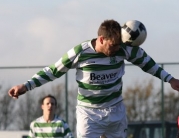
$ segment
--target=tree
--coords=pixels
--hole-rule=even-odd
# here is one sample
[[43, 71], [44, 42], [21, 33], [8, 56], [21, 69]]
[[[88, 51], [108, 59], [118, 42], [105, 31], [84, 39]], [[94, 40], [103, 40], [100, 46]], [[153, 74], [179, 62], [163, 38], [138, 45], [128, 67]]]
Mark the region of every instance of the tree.
[[77, 93], [78, 91], [76, 87], [75, 89], [71, 90], [67, 93], [70, 93], [68, 94], [69, 96], [68, 100], [69, 106], [69, 118], [68, 116], [69, 120], [69, 123], [70, 127], [74, 134], [76, 133], [76, 111], [77, 97], [76, 99], [77, 95]]
[[[161, 96], [161, 90], [155, 89], [154, 90], [154, 85], [152, 80], [148, 81], [142, 81], [142, 83], [136, 83], [132, 86], [134, 87], [127, 87], [127, 89], [123, 92], [124, 102], [126, 106], [126, 110], [129, 122], [130, 121], [142, 121], [157, 120], [161, 120], [162, 114], [161, 109], [162, 111], [161, 105], [162, 107]], [[179, 114], [179, 104], [179, 94], [173, 91], [167, 91], [164, 95], [164, 110], [165, 114], [164, 114], [166, 122], [167, 121], [176, 121], [177, 117]]]
[[[57, 99], [58, 107], [56, 113], [60, 116], [65, 119], [65, 98], [64, 85], [58, 83], [57, 85], [49, 87], [48, 90], [36, 89], [21, 96], [18, 100], [14, 100], [7, 95], [7, 89], [3, 90], [0, 84], [0, 93], [1, 91], [0, 100], [0, 110], [1, 108], [0, 117], [0, 130], [9, 130], [13, 128], [14, 125], [16, 130], [29, 130], [30, 122], [42, 115], [42, 111], [40, 106], [39, 99], [48, 94], [53, 94]], [[127, 87], [123, 92], [124, 102], [126, 106], [127, 115], [129, 121], [160, 120], [161, 118], [161, 90], [156, 89], [154, 88], [153, 79], [148, 81], [142, 81], [142, 83], [136, 83]], [[179, 100], [179, 94], [173, 91], [165, 92], [164, 98], [165, 98], [164, 104], [165, 114], [165, 120], [176, 120], [176, 118], [179, 114]], [[71, 129], [75, 134], [76, 128], [76, 106], [77, 88], [74, 87], [68, 91], [68, 106], [69, 112], [68, 116], [69, 124]]]
[[[173, 91], [168, 91], [164, 96], [164, 111], [165, 115], [164, 113], [165, 120], [169, 120], [167, 121], [171, 120], [176, 121], [178, 116], [179, 116], [179, 109], [178, 111], [179, 107], [179, 94]], [[161, 112], [159, 112], [158, 115], [161, 116]], [[161, 105], [161, 102], [157, 103], [160, 105]]]
[[0, 110], [1, 108], [0, 117], [0, 128], [1, 130], [5, 130], [9, 129], [11, 125], [12, 125], [14, 121], [14, 117], [13, 115], [15, 104], [14, 105], [14, 100], [12, 100], [12, 98], [7, 95], [7, 91], [8, 91], [7, 89], [3, 90], [2, 85], [0, 85], [0, 94], [1, 92], [0, 99]]
[[[29, 93], [27, 93], [19, 98], [21, 98], [21, 99], [18, 104], [17, 107], [18, 107], [16, 113], [17, 124], [16, 125], [19, 130], [29, 130], [30, 126], [30, 122], [36, 118], [36, 117], [41, 115], [41, 112], [40, 107], [38, 103], [38, 98], [39, 96], [33, 91]], [[34, 96], [33, 94], [34, 92]]]
[[127, 89], [123, 92], [124, 102], [126, 106], [126, 110], [129, 122], [130, 121], [139, 121], [150, 120], [155, 117], [155, 112], [153, 112], [154, 107], [153, 104], [155, 103], [155, 99], [156, 95], [153, 89], [154, 87], [151, 79], [149, 82], [147, 82], [143, 81], [143, 82], [138, 84], [137, 81], [133, 87], [127, 87]]

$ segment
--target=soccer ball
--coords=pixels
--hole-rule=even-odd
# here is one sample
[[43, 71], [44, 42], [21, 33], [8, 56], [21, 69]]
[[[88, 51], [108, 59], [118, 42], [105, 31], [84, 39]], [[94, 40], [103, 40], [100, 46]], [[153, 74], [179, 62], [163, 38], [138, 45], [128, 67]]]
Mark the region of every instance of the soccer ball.
[[139, 21], [135, 20], [130, 20], [132, 21], [127, 21], [122, 27], [121, 34], [122, 32], [122, 39], [123, 43], [124, 43], [131, 46], [140, 46], [145, 40], [147, 36], [147, 31], [144, 25], [144, 24]]

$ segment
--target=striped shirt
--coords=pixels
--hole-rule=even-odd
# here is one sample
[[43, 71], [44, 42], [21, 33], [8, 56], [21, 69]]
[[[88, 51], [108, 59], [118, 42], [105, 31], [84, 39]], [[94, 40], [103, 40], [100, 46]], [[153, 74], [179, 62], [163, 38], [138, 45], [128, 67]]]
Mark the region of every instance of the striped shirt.
[[94, 49], [90, 41], [86, 41], [76, 46], [70, 50], [61, 58], [54, 64], [47, 67], [40, 71], [32, 77], [32, 79], [24, 83], [28, 90], [31, 90], [57, 78], [61, 77], [64, 74], [70, 69], [76, 68], [76, 80], [78, 84], [78, 94], [77, 99], [78, 105], [95, 108], [108, 107], [112, 105], [117, 103], [122, 100], [121, 94], [122, 92], [122, 77], [125, 72], [125, 64], [124, 60], [128, 61], [135, 65], [139, 66], [142, 70], [153, 75], [166, 82], [167, 82], [173, 77], [156, 64], [154, 60], [140, 47], [133, 47], [122, 44], [121, 47], [114, 57], [108, 57], [102, 53], [97, 53]]
[[70, 129], [69, 128], [67, 123], [59, 117], [57, 116], [55, 116], [54, 120], [53, 120], [49, 123], [48, 123], [44, 120], [43, 116], [42, 116], [38, 118], [30, 124], [30, 126], [29, 137], [27, 138], [74, 138], [72, 134]]

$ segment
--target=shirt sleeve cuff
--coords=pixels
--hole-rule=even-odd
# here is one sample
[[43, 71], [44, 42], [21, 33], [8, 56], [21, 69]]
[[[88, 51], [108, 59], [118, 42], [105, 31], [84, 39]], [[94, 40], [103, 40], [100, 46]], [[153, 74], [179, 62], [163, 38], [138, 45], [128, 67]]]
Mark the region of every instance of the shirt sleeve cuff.
[[25, 86], [28, 92], [29, 91], [31, 90], [30, 83], [28, 81], [24, 83]]
[[170, 76], [168, 76], [166, 81], [168, 82], [173, 78], [170, 74]]

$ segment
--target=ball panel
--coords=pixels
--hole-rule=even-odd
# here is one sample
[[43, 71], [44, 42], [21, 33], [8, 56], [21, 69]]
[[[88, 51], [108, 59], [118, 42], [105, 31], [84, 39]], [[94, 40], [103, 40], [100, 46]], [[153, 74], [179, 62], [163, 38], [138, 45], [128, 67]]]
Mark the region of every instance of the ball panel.
[[131, 21], [126, 22], [122, 27], [121, 33], [122, 31], [122, 39], [123, 43], [127, 44], [128, 45], [135, 46], [139, 46], [145, 41], [147, 34], [147, 32], [145, 26], [139, 21], [135, 20], [131, 20]]

